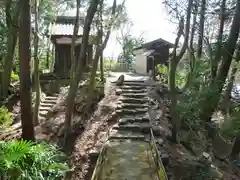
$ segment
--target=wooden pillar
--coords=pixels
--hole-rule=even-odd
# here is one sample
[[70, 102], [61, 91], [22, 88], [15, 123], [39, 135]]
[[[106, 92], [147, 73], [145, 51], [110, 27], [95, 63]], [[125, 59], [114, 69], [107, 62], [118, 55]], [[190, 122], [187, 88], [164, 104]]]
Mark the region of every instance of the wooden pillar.
[[154, 56], [149, 56], [149, 57], [148, 61], [149, 60], [152, 62], [151, 65], [150, 69], [152, 70], [152, 77], [155, 82], [156, 78], [156, 64]]
[[55, 52], [55, 44], [53, 44], [52, 47], [51, 51], [52, 61], [50, 67], [50, 71], [53, 72], [54, 72], [55, 61], [56, 57]]
[[55, 58], [54, 67], [54, 71], [52, 71], [58, 75], [59, 74], [58, 71], [58, 64], [59, 60], [58, 55], [58, 46], [56, 43], [55, 48]]

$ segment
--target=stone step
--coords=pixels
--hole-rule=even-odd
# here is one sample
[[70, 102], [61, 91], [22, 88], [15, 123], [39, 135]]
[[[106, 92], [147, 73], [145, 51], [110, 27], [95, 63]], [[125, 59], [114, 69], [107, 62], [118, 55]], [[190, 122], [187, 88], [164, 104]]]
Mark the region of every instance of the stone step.
[[128, 89], [137, 90], [147, 90], [147, 87], [139, 86], [136, 85], [132, 86], [125, 85], [121, 86], [121, 89], [124, 90], [130, 90]]
[[40, 106], [39, 109], [39, 111], [49, 111], [53, 108], [52, 107], [48, 107]]
[[45, 100], [57, 100], [59, 98], [56, 96], [47, 96], [46, 95]]
[[146, 114], [148, 110], [147, 108], [140, 108], [142, 109], [139, 108], [137, 109], [117, 109], [116, 112], [118, 115], [123, 115], [121, 116], [126, 115], [130, 115], [135, 116], [141, 114]]
[[134, 98], [120, 97], [120, 98], [118, 102], [119, 103], [130, 103], [143, 104], [148, 102], [148, 98]]
[[109, 134], [108, 140], [117, 139], [121, 139], [121, 140], [125, 139], [138, 140], [147, 140], [148, 137], [149, 139], [148, 135], [144, 135], [139, 133], [127, 131], [124, 131], [112, 130]]
[[149, 86], [153, 87], [156, 86], [155, 82], [147, 80], [145, 81], [124, 81], [123, 85], [134, 86], [135, 86], [135, 85], [144, 87]]
[[147, 123], [133, 123], [135, 124], [119, 125], [115, 125], [114, 124], [113, 129], [121, 131], [128, 131], [142, 133], [150, 133], [151, 125]]
[[51, 107], [56, 104], [55, 102], [49, 103], [42, 102], [41, 104], [40, 102], [40, 107]]
[[142, 108], [148, 108], [148, 104], [147, 103], [141, 104], [126, 103], [118, 103], [117, 108], [131, 109]]
[[56, 99], [45, 99], [43, 102], [43, 103], [50, 104], [56, 104]]
[[39, 114], [39, 121], [44, 121], [46, 118], [46, 116], [43, 116]]
[[121, 92], [121, 93], [125, 94], [123, 93], [144, 93], [148, 90], [146, 89], [122, 89]]
[[[146, 84], [144, 80], [124, 80], [123, 84], [132, 85], [139, 84], [143, 85], [141, 84], [145, 85]], [[117, 81], [111, 81], [111, 83], [116, 84]]]
[[46, 117], [49, 111], [45, 110], [39, 110], [39, 115], [43, 117]]
[[144, 83], [146, 81], [144, 80], [124, 80], [124, 82], [129, 83]]
[[147, 94], [145, 93], [125, 93], [123, 94], [122, 92], [121, 96], [129, 98], [142, 98], [147, 97]]
[[122, 118], [118, 120], [118, 124], [121, 125], [131, 124], [136, 123], [148, 123], [150, 122], [149, 118], [142, 116], [144, 117], [132, 117], [132, 118], [130, 117]]
[[131, 81], [133, 82], [124, 81], [123, 85], [134, 86], [138, 86], [145, 87], [148, 85], [143, 82], [141, 82], [139, 81], [140, 82], [134, 81], [136, 82]]

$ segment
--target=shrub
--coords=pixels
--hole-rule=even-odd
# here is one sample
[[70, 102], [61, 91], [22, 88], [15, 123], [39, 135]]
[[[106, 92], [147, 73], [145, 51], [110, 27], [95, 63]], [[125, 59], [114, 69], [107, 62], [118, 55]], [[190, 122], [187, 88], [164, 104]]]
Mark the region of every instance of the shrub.
[[18, 74], [16, 74], [13, 72], [11, 72], [11, 81], [18, 81], [19, 79], [19, 78]]
[[2, 106], [1, 108], [0, 106], [0, 128], [2, 128], [10, 125], [13, 121], [12, 115], [8, 110], [6, 107]]
[[220, 131], [220, 132], [223, 136], [224, 137], [228, 139], [232, 139], [240, 134], [240, 119], [239, 121], [240, 115], [240, 111], [238, 111], [233, 113], [232, 113], [229, 118], [230, 119], [225, 120], [221, 126]]
[[[159, 75], [160, 73], [162, 77], [164, 82], [167, 82], [169, 73], [169, 70], [167, 66], [165, 65], [160, 64], [157, 66], [157, 70], [156, 70]], [[186, 73], [183, 71], [176, 71], [176, 84], [178, 87], [182, 87], [184, 84], [186, 80]]]
[[13, 180], [11, 179], [18, 180], [54, 180], [63, 178], [69, 170], [69, 168], [66, 163], [62, 162], [67, 159], [53, 146], [45, 143], [34, 144], [36, 143], [21, 140], [19, 141], [12, 141], [8, 142], [0, 141], [0, 179], [7, 180]]

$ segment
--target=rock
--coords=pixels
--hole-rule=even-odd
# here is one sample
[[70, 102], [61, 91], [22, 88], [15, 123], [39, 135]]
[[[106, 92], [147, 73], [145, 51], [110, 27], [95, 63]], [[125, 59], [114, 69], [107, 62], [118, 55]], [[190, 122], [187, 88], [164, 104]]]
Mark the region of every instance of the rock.
[[166, 129], [159, 125], [160, 126], [153, 126], [152, 129], [155, 136], [169, 136], [169, 132], [168, 129]]
[[169, 154], [165, 153], [163, 153], [160, 155], [161, 157], [162, 162], [165, 167], [169, 164]]
[[89, 155], [90, 160], [93, 161], [97, 161], [98, 157], [100, 153], [96, 150], [90, 150]]
[[116, 120], [118, 116], [116, 112], [113, 112], [110, 117], [110, 119], [109, 117], [107, 121], [110, 122], [115, 121]]
[[232, 151], [233, 146], [235, 141], [235, 139], [234, 139], [231, 141], [229, 141], [223, 137], [220, 133], [217, 133], [213, 139], [213, 152], [215, 156], [216, 157], [223, 160], [230, 156]]
[[123, 85], [124, 81], [124, 79], [125, 79], [123, 74], [121, 75], [120, 75], [116, 82], [116, 85], [119, 86]]
[[210, 154], [206, 153], [208, 152], [203, 152], [202, 155], [203, 159], [209, 162], [210, 164], [212, 162], [212, 158], [211, 158]]
[[161, 146], [163, 143], [164, 142], [163, 139], [158, 139], [157, 141], [156, 139], [156, 144]]
[[116, 89], [116, 95], [120, 95], [122, 92], [122, 90], [120, 89]]

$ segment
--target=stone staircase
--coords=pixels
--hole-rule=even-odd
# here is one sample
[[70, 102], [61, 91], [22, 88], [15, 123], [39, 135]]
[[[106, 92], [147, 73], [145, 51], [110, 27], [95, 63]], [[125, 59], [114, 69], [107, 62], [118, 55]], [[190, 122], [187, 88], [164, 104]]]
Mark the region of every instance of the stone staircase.
[[50, 96], [46, 96], [41, 102], [39, 108], [39, 119], [40, 121], [42, 120], [46, 120], [44, 119], [48, 118], [49, 113], [51, 112], [53, 107], [56, 103], [59, 95], [58, 94], [54, 94]]
[[116, 111], [119, 116], [118, 124], [113, 127], [113, 131], [110, 132], [109, 139], [113, 139], [117, 137], [118, 138], [122, 136], [124, 138], [133, 139], [131, 138], [137, 139], [138, 136], [141, 140], [142, 139], [148, 136], [147, 135], [146, 133], [149, 133], [151, 128], [150, 121], [147, 114], [148, 110], [147, 86], [144, 83], [144, 81], [128, 81], [124, 83], [124, 84], [120, 89], [120, 97]]
[[111, 130], [109, 130], [108, 139], [101, 152], [98, 158], [98, 161], [91, 180], [136, 180], [140, 179], [149, 180], [165, 180], [167, 179], [164, 168], [163, 166], [156, 162], [156, 157], [158, 153], [154, 150], [151, 139], [153, 139], [151, 121], [148, 114], [149, 103], [148, 96], [148, 85], [143, 80], [133, 80], [129, 81], [124, 81], [124, 84], [118, 89], [116, 91], [120, 96], [116, 110], [119, 118], [117, 124], [113, 126]]
[[[44, 121], [48, 119], [50, 114], [51, 113], [54, 106], [55, 105], [59, 95], [57, 94], [55, 94], [51, 96], [43, 96], [41, 102], [40, 101], [39, 114], [39, 122]], [[18, 138], [21, 138], [19, 137], [18, 137], [22, 130], [21, 129], [21, 122], [19, 119], [19, 121], [15, 123], [8, 128], [1, 131], [2, 136], [0, 136], [0, 139], [3, 140], [10, 140]], [[20, 118], [20, 114], [18, 114], [19, 116]]]

